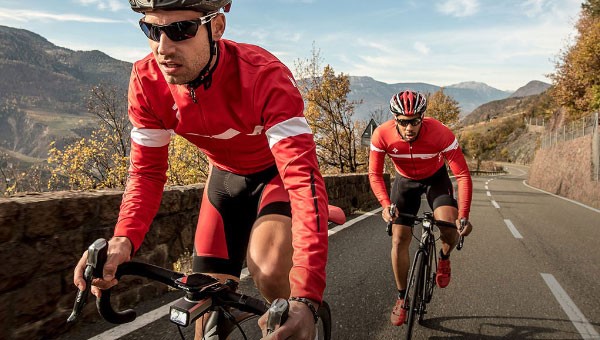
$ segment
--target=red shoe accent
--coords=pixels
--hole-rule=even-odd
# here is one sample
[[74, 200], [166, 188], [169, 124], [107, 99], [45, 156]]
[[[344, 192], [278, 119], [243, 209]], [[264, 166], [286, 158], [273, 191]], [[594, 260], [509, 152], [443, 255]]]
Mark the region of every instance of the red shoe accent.
[[398, 298], [391, 314], [390, 319], [391, 323], [396, 326], [400, 326], [405, 323], [407, 310], [403, 307], [404, 303], [403, 299]]
[[445, 288], [450, 283], [451, 273], [450, 259], [445, 260], [440, 258], [438, 262], [438, 264], [436, 276], [436, 282], [439, 288]]

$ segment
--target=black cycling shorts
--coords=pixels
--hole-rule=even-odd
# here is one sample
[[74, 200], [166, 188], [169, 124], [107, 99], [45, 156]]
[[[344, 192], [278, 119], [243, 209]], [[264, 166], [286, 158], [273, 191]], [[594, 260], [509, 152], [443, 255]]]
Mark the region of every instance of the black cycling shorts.
[[193, 272], [228, 274], [239, 277], [246, 255], [251, 229], [258, 217], [269, 214], [277, 214], [291, 217], [291, 208], [288, 194], [284, 187], [276, 167], [272, 167], [252, 175], [238, 175], [213, 167], [206, 184], [203, 195], [195, 237], [194, 247]]
[[[452, 206], [457, 208], [457, 202], [454, 197], [452, 184], [445, 166], [442, 166], [435, 174], [425, 179], [417, 180], [406, 178], [397, 173], [391, 189], [391, 202], [396, 204], [398, 211], [407, 214], [417, 215], [421, 202], [421, 195], [425, 193], [429, 205], [433, 212], [439, 206]], [[412, 220], [402, 217], [398, 217], [394, 222], [395, 224], [408, 225], [412, 225]]]

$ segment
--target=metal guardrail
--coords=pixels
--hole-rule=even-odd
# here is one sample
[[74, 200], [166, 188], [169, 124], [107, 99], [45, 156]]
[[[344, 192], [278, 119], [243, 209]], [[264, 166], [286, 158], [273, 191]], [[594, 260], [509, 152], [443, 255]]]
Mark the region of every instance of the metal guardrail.
[[497, 171], [492, 171], [474, 170], [470, 170], [470, 174], [473, 176], [489, 175], [493, 176], [494, 175], [498, 175], [505, 174], [508, 172], [503, 170]]

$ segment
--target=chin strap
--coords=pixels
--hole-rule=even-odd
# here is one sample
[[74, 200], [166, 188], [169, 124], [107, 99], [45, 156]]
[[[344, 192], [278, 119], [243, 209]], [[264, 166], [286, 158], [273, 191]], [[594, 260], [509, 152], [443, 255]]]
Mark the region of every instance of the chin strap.
[[[212, 35], [212, 31], [210, 23], [207, 26], [208, 37], [210, 48], [210, 56], [208, 62], [200, 72], [198, 76], [193, 80], [187, 83], [187, 86], [191, 97], [194, 103], [198, 103], [197, 102], [195, 91], [200, 85], [204, 85], [204, 89], [207, 90], [211, 86], [212, 82], [212, 75], [217, 65], [219, 60], [219, 56], [217, 42], [213, 40]], [[215, 65], [211, 69], [211, 61], [216, 57]]]

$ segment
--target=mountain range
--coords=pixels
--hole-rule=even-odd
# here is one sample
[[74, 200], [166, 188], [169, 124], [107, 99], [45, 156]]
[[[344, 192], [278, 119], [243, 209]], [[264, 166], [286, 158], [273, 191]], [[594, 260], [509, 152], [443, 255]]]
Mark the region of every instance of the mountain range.
[[[127, 87], [132, 64], [127, 62], [114, 59], [100, 51], [74, 51], [54, 45], [40, 35], [26, 30], [0, 26], [0, 110], [0, 150], [8, 151], [41, 158], [45, 158], [45, 151], [52, 140], [80, 137], [85, 129], [79, 126], [76, 130], [68, 121], [81, 121], [82, 117], [91, 116], [87, 112], [87, 104], [91, 88], [103, 83], [125, 93]], [[387, 106], [392, 95], [404, 89], [411, 89], [422, 92], [431, 93], [438, 91], [440, 86], [424, 83], [404, 83], [388, 84], [369, 77], [350, 76], [351, 90], [348, 100], [362, 100], [362, 104], [358, 105], [354, 116], [356, 120], [368, 120], [373, 112], [378, 110], [387, 112]], [[535, 82], [528, 84], [514, 93], [498, 90], [483, 83], [473, 82], [465, 82], [444, 87], [444, 92], [459, 102], [463, 117], [482, 104], [512, 96], [524, 96], [541, 92], [549, 85], [541, 82]]]
[[[424, 83], [401, 83], [389, 84], [378, 81], [370, 77], [364, 77], [350, 76], [351, 92], [348, 99], [357, 101], [362, 100], [362, 103], [356, 107], [355, 118], [362, 120], [368, 120], [372, 112], [383, 109], [387, 112], [389, 101], [393, 94], [408, 89], [424, 93], [433, 93], [439, 91], [442, 87], [435, 85]], [[465, 116], [482, 104], [495, 100], [503, 99], [508, 97], [513, 93], [508, 91], [502, 91], [480, 82], [469, 81], [443, 87], [444, 93], [454, 99], [459, 103], [461, 110], [461, 118]]]

